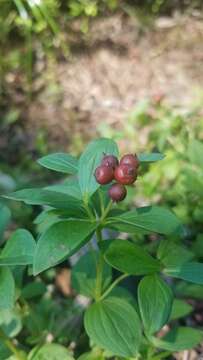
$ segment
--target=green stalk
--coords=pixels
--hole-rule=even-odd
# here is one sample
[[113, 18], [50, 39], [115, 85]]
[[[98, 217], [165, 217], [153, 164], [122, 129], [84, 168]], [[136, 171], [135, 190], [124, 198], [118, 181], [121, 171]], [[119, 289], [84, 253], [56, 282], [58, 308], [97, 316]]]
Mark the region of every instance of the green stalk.
[[103, 222], [111, 209], [113, 204], [113, 202], [111, 199], [110, 201], [105, 210], [104, 210], [100, 220], [101, 224]]
[[95, 220], [94, 216], [89, 206], [88, 201], [88, 197], [85, 195], [83, 199], [83, 201], [84, 207], [88, 215], [90, 220], [93, 221]]
[[4, 333], [2, 329], [0, 329], [0, 338], [5, 345], [15, 356], [17, 360], [26, 360], [26, 356], [21, 353], [13, 343], [8, 336]]
[[99, 197], [101, 209], [101, 212], [102, 216], [105, 210], [102, 196], [101, 191], [101, 189], [99, 189]]
[[103, 294], [100, 298], [100, 300], [103, 300], [114, 288], [116, 286], [123, 280], [130, 275], [128, 274], [123, 274], [115, 280]]
[[171, 356], [171, 352], [167, 351], [164, 351], [152, 357], [151, 360], [160, 360], [169, 356], [170, 354]]
[[[96, 270], [96, 275], [95, 294], [95, 300], [98, 301], [100, 300], [102, 293], [102, 281], [103, 269], [104, 263], [103, 254], [100, 252]], [[100, 225], [104, 221], [111, 208], [113, 203], [112, 201], [112, 199], [104, 210], [100, 219]], [[101, 243], [102, 239], [102, 232], [101, 227], [98, 227], [96, 231], [97, 241], [98, 245]]]
[[[96, 271], [96, 276], [95, 293], [95, 300], [97, 301], [100, 299], [102, 290], [102, 279], [103, 271], [104, 261], [102, 253], [100, 252], [98, 261]], [[102, 239], [102, 232], [100, 228], [99, 227], [96, 231], [97, 240], [98, 246]]]

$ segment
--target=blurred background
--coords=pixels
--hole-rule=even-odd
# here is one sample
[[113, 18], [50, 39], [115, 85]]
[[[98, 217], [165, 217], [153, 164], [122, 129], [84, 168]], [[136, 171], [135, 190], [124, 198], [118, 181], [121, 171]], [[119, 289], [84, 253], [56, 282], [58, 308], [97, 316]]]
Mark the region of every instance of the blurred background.
[[[113, 138], [118, 141], [121, 152], [132, 151], [138, 152], [157, 151], [163, 152], [166, 156], [164, 161], [143, 168], [142, 175], [126, 201], [140, 205], [151, 203], [159, 203], [171, 208], [180, 218], [185, 225], [185, 242], [191, 245], [198, 258], [202, 259], [203, 255], [203, 154], [203, 4], [202, 0], [133, 0], [129, 1], [109, 0], [0, 0], [0, 189], [1, 193], [10, 192], [20, 188], [36, 186], [54, 182], [61, 179], [61, 175], [56, 175], [36, 164], [36, 159], [51, 152], [67, 151], [79, 155], [89, 140], [101, 136]], [[8, 233], [19, 226], [34, 230], [32, 222], [38, 212], [36, 208], [13, 202], [9, 204], [12, 220], [8, 229], [10, 215], [4, 211], [4, 221], [0, 228], [1, 234], [6, 228]], [[184, 288], [183, 283], [180, 295], [199, 300], [203, 298], [203, 286], [188, 286]], [[192, 324], [202, 324], [202, 312], [199, 306], [192, 319]], [[65, 289], [59, 280], [59, 289], [65, 297], [69, 290], [66, 282], [69, 275], [65, 273]], [[189, 359], [197, 359], [195, 352]], [[49, 273], [50, 280], [56, 275]]]
[[184, 163], [195, 156], [188, 154], [189, 143], [193, 139], [203, 139], [203, 112], [202, 108], [203, 92], [203, 4], [201, 0], [135, 0], [129, 1], [102, 0], [0, 0], [0, 188], [3, 192], [44, 183], [54, 175], [35, 164], [37, 158], [51, 152], [70, 151], [78, 156], [87, 142], [96, 136], [112, 137], [118, 141], [122, 153], [127, 150], [139, 152], [155, 150], [163, 152], [167, 155], [165, 161], [147, 170], [139, 184], [135, 201], [143, 200], [168, 203], [186, 223], [193, 223], [201, 217], [201, 207], [191, 209], [191, 199], [188, 200], [188, 186], [194, 189], [201, 187], [202, 178], [186, 181], [183, 177]]

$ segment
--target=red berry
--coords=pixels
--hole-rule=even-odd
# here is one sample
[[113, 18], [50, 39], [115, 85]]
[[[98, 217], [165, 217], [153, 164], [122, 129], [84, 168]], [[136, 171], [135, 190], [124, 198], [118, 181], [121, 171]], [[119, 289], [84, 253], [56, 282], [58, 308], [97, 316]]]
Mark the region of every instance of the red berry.
[[97, 182], [102, 185], [110, 183], [113, 180], [114, 176], [114, 172], [112, 167], [102, 165], [98, 167], [97, 167], [95, 171], [95, 177]]
[[137, 173], [135, 168], [131, 166], [125, 165], [120, 165], [115, 169], [114, 176], [115, 180], [121, 184], [125, 185], [129, 185], [134, 183], [137, 177]]
[[119, 163], [117, 157], [113, 155], [105, 155], [103, 159], [102, 160], [101, 165], [109, 166], [113, 168], [114, 170], [117, 167]]
[[109, 196], [114, 202], [118, 202], [122, 201], [126, 197], [127, 193], [125, 186], [121, 184], [116, 183], [114, 184], [110, 187], [110, 188], [108, 192]]
[[127, 154], [122, 157], [120, 161], [120, 165], [128, 165], [132, 167], [137, 169], [139, 166], [139, 162], [138, 158], [136, 154], [135, 155], [131, 154]]

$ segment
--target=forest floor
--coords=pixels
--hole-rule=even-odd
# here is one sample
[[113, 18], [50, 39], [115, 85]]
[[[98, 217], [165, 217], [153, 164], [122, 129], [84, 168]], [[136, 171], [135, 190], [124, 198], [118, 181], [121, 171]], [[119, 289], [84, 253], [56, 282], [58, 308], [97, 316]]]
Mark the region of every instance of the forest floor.
[[[88, 140], [100, 132], [100, 128], [107, 125], [117, 130], [125, 124], [127, 115], [140, 100], [164, 95], [166, 101], [173, 107], [182, 107], [186, 109], [196, 102], [202, 93], [203, 75], [203, 21], [201, 12], [188, 15], [175, 15], [171, 17], [159, 17], [154, 23], [149, 26], [144, 25], [133, 16], [118, 14], [93, 21], [86, 36], [70, 35], [71, 55], [67, 60], [62, 59], [46, 62], [42, 59], [38, 59], [35, 66], [35, 72], [33, 84], [34, 98], [28, 103], [19, 91], [19, 81], [13, 81], [12, 88], [14, 107], [19, 105], [22, 110], [23, 126], [23, 131], [18, 135], [21, 142], [31, 151], [36, 147], [36, 138], [39, 142], [40, 133], [48, 139], [52, 149], [67, 149], [74, 143], [80, 147], [80, 142]], [[77, 21], [72, 27], [77, 35], [78, 25]], [[4, 150], [2, 144], [8, 142], [0, 140], [0, 151]]]

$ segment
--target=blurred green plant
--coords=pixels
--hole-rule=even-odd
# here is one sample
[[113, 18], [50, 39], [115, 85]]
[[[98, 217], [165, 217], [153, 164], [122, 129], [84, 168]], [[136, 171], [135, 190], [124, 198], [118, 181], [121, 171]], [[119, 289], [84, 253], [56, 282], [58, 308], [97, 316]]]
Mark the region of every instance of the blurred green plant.
[[70, 29], [70, 22], [75, 18], [80, 17], [81, 21], [81, 32], [87, 32], [89, 18], [94, 17], [107, 10], [112, 11], [117, 7], [117, 0], [43, 0], [0, 0], [0, 25], [1, 29], [0, 42], [0, 51], [5, 55], [0, 57], [0, 95], [4, 89], [4, 81], [6, 73], [10, 70], [21, 70], [25, 71], [29, 86], [29, 90], [31, 91], [33, 76], [33, 67], [36, 56], [50, 53], [54, 56], [53, 50], [60, 50], [61, 54], [66, 58], [69, 54], [69, 46], [67, 38], [67, 33]]
[[26, 73], [26, 77], [29, 93], [32, 89], [33, 71], [33, 67], [36, 58], [50, 55], [56, 58], [60, 53], [64, 58], [68, 56], [70, 52], [69, 43], [69, 34], [75, 33], [71, 26], [74, 19], [80, 19], [80, 29], [83, 34], [87, 33], [90, 19], [111, 12], [118, 10], [130, 15], [137, 14], [142, 17], [140, 11], [146, 16], [160, 13], [170, 11], [170, 9], [187, 6], [191, 7], [202, 6], [202, 2], [199, 0], [191, 2], [176, 0], [172, 1], [166, 0], [123, 1], [113, 0], [0, 0], [0, 26], [1, 30], [0, 39], [0, 52], [4, 54], [0, 59], [0, 94], [5, 90], [5, 76], [9, 70], [15, 71], [22, 70]]
[[[201, 161], [202, 145], [201, 141], [203, 134], [203, 117], [201, 111], [201, 101], [187, 109], [172, 108], [164, 103], [162, 100], [157, 102], [157, 99], [140, 101], [127, 117], [127, 121], [123, 121], [123, 125], [117, 132], [104, 123], [100, 126], [99, 131], [102, 136], [108, 136], [121, 141], [126, 138], [128, 139], [128, 144], [123, 143], [123, 147], [127, 146], [132, 151], [142, 150], [144, 148], [150, 151], [159, 151], [165, 154], [165, 160], [152, 166], [148, 166], [143, 171], [143, 175], [142, 180], [137, 191], [135, 201], [146, 201], [149, 199], [154, 202], [161, 203], [167, 203], [185, 223], [196, 229], [201, 228], [201, 221], [203, 213], [202, 191], [203, 171], [203, 165]], [[159, 196], [156, 195], [156, 189], [159, 189]]]

